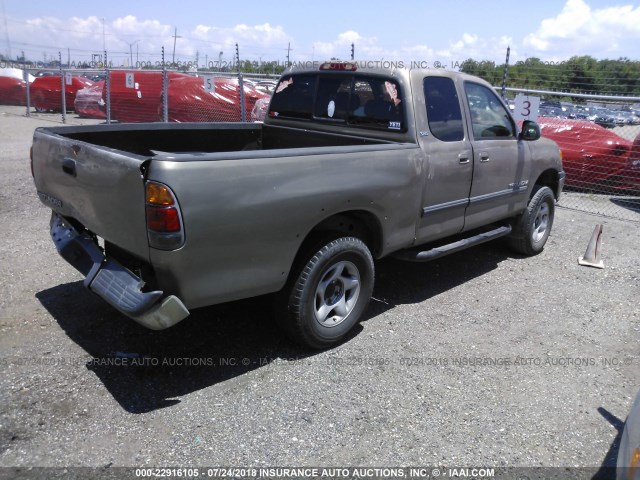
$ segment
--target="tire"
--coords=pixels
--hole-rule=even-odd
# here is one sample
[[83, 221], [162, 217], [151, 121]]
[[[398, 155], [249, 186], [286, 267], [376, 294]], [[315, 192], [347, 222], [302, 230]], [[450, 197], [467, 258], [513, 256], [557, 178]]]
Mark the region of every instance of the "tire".
[[551, 189], [545, 186], [536, 185], [525, 211], [515, 219], [512, 225], [513, 230], [508, 239], [509, 244], [511, 248], [518, 252], [528, 256], [532, 256], [542, 252], [550, 234], [553, 223], [555, 211], [555, 198]]
[[316, 247], [308, 249], [301, 257], [287, 285], [280, 295], [278, 313], [276, 317], [280, 326], [291, 339], [304, 346], [314, 349], [323, 349], [337, 344], [342, 341], [360, 319], [368, 304], [373, 290], [374, 278], [374, 265], [372, 256], [366, 245], [356, 237], [337, 237], [333, 235], [315, 243]]

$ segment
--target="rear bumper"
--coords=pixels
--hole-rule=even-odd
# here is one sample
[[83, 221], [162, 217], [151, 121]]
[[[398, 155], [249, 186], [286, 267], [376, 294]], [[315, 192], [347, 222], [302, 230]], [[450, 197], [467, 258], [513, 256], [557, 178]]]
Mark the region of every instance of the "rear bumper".
[[50, 233], [57, 250], [64, 259], [85, 276], [84, 286], [102, 298], [120, 312], [146, 327], [155, 330], [165, 329], [174, 325], [188, 316], [189, 312], [180, 300], [174, 296], [163, 297], [163, 291], [142, 292], [144, 282], [114, 259], [105, 257], [102, 251], [93, 239], [86, 233], [79, 233], [73, 226], [57, 213], [53, 212], [50, 224]]

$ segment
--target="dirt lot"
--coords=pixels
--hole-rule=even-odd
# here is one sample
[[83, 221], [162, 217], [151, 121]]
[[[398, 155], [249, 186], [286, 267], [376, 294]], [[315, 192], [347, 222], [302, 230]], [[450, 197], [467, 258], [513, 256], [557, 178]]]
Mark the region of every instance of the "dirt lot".
[[[618, 439], [640, 377], [640, 270], [638, 225], [559, 208], [552, 236], [544, 252], [532, 258], [517, 257], [500, 244], [489, 244], [427, 264], [408, 264], [392, 260], [378, 261], [376, 290], [365, 320], [347, 343], [328, 351], [309, 354], [289, 342], [275, 329], [268, 297], [198, 310], [190, 318], [168, 331], [150, 332], [122, 316], [83, 288], [80, 276], [58, 256], [48, 234], [49, 210], [38, 201], [29, 172], [28, 152], [34, 127], [52, 124], [43, 116], [27, 119], [19, 109], [0, 108], [0, 220], [4, 228], [0, 256], [0, 467], [85, 466], [108, 468], [122, 466], [395, 466], [438, 465], [450, 467], [556, 466], [593, 467], [582, 472], [590, 479], [602, 465], [614, 465]], [[605, 270], [577, 266], [596, 223], [604, 223], [602, 254]]]

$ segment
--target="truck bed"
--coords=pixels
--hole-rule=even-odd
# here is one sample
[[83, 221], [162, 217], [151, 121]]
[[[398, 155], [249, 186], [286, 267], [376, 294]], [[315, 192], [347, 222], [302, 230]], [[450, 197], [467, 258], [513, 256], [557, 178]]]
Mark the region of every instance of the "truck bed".
[[[354, 146], [398, 143], [390, 140], [330, 132], [314, 131], [305, 129], [259, 124], [219, 123], [185, 124], [131, 124], [52, 128], [45, 130], [69, 139], [147, 157], [161, 153], [194, 154], [299, 148], [335, 146]], [[181, 156], [180, 160], [189, 160]]]

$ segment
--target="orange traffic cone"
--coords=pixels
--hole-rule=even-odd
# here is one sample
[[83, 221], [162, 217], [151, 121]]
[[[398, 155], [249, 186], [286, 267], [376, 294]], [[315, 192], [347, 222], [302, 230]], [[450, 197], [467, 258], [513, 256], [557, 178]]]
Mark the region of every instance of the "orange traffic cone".
[[583, 257], [579, 257], [578, 262], [580, 265], [593, 267], [602, 269], [604, 268], [604, 264], [600, 257], [600, 251], [601, 247], [603, 224], [597, 224], [595, 228], [585, 253]]

